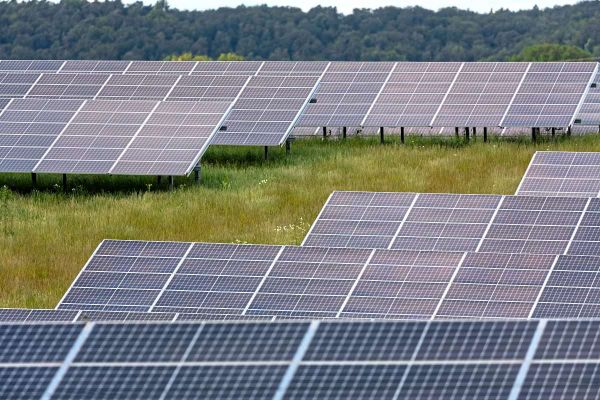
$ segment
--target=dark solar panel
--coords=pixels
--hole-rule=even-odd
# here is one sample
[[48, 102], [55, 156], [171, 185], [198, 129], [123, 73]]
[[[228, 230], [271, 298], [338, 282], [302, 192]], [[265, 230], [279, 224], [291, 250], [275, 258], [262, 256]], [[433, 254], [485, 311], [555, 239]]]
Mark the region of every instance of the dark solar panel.
[[48, 343], [60, 342], [66, 329], [71, 327], [85, 333], [68, 348], [68, 356], [61, 347], [47, 346], [45, 350], [55, 362], [49, 363], [36, 359], [23, 363], [20, 346], [8, 346], [0, 370], [0, 393], [3, 398], [140, 398], [303, 398], [376, 398], [447, 399], [483, 398], [490, 399], [525, 398], [595, 398], [598, 382], [597, 343], [598, 321], [541, 320], [535, 321], [437, 321], [433, 322], [389, 321], [290, 322], [236, 323], [225, 322], [120, 324], [116, 323], [76, 324], [36, 324], [14, 325], [16, 330], [27, 329], [46, 338]]

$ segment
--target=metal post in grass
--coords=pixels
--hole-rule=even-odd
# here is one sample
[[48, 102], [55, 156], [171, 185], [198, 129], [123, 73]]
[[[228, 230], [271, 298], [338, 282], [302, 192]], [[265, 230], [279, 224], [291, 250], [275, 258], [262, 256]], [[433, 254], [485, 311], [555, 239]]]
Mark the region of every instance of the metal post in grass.
[[289, 138], [287, 139], [286, 140], [285, 145], [286, 155], [289, 155], [291, 152], [291, 139]]
[[473, 127], [472, 130], [472, 134], [474, 141], [476, 138], [476, 136], [477, 132], [476, 127]]
[[194, 181], [196, 185], [199, 185], [201, 181], [201, 165], [198, 163], [194, 168]]
[[483, 136], [484, 142], [487, 142], [488, 140], [488, 134], [487, 127], [483, 127]]
[[536, 134], [537, 132], [535, 127], [532, 127], [531, 130], [532, 142], [535, 143], [537, 139]]
[[31, 175], [32, 181], [32, 186], [34, 189], [37, 185], [37, 177], [36, 173], [32, 173]]
[[63, 191], [66, 192], [67, 190], [67, 174], [63, 174], [62, 177], [62, 181]]
[[169, 191], [173, 191], [174, 189], [174, 177], [172, 176], [168, 176]]
[[459, 137], [459, 127], [455, 127], [455, 135], [458, 140]]
[[557, 128], [553, 127], [551, 129], [551, 136], [554, 138], [555, 137], [556, 129]]
[[264, 146], [264, 160], [268, 160], [268, 146]]
[[405, 132], [404, 127], [401, 127], [400, 136], [402, 145], [403, 144], [405, 143]]
[[464, 130], [465, 137], [465, 141], [467, 141], [467, 143], [470, 139], [470, 131], [469, 127], [465, 127]]
[[347, 127], [343, 126], [345, 127], [342, 127], [342, 138], [345, 139], [347, 138]]
[[380, 143], [383, 144], [384, 144], [384, 127], [380, 127], [379, 129], [380, 137]]
[[327, 128], [328, 127], [324, 126], [322, 128], [322, 134], [324, 139], [326, 138], [327, 134]]
[[157, 176], [157, 186], [160, 186], [162, 181], [162, 176], [158, 175], [160, 176]]
[[570, 137], [572, 132], [571, 131], [571, 126], [568, 126], [567, 129], [567, 136], [568, 136]]

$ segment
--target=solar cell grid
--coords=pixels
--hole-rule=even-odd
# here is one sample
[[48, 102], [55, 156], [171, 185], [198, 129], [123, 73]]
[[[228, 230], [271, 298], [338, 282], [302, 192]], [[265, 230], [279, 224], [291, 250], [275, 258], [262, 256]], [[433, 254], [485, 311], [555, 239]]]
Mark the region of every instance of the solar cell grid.
[[453, 85], [458, 73], [464, 64], [459, 63], [430, 63], [426, 65], [409, 63], [397, 63], [395, 70], [391, 73], [380, 94], [375, 100], [367, 115], [361, 120], [361, 125], [368, 126], [430, 126], [446, 96], [447, 92]]
[[[597, 212], [594, 208], [597, 200], [588, 201], [582, 198], [569, 198], [481, 195], [433, 194], [401, 194], [412, 197], [414, 201], [408, 207], [402, 202], [395, 207], [389, 205], [384, 208], [361, 204], [362, 200], [372, 198], [373, 194], [349, 194], [342, 192], [333, 194], [324, 207], [302, 244], [308, 246], [330, 246], [364, 248], [386, 248], [404, 250], [449, 251], [472, 251], [497, 253], [598, 255], [598, 241], [591, 228], [598, 226]], [[366, 222], [383, 222], [374, 224], [370, 230], [362, 231], [358, 228]], [[346, 196], [350, 196], [344, 205], [335, 202]], [[356, 205], [351, 202], [353, 198], [360, 199]], [[389, 217], [391, 209], [394, 215]]]
[[580, 63], [575, 70], [569, 63], [531, 63], [529, 68], [514, 97], [506, 114], [499, 125], [507, 127], [514, 126], [565, 127], [572, 124], [573, 118], [592, 77], [598, 63]]
[[284, 142], [321, 79], [323, 75], [298, 76], [290, 72], [270, 76], [268, 75], [254, 76], [250, 78], [242, 89], [212, 141], [213, 144], [253, 145], [279, 145]]
[[205, 150], [217, 126], [230, 107], [228, 102], [180, 102], [130, 101], [13, 99], [0, 115], [0, 170], [16, 172], [89, 173], [133, 174], [138, 175], [186, 175], [192, 170]]
[[[138, 312], [159, 312], [159, 319], [231, 319], [237, 316], [261, 319], [320, 318], [447, 319], [452, 318], [528, 318], [532, 316], [566, 316], [585, 307], [587, 316], [591, 316], [597, 307], [590, 287], [595, 277], [597, 257], [488, 253], [439, 252], [400, 250], [249, 245], [201, 243], [120, 241], [104, 241], [86, 265], [59, 305], [59, 310], [86, 310], [86, 312], [69, 318], [96, 320], [108, 319], [127, 320], [140, 319]], [[553, 305], [570, 307], [570, 314], [547, 314]], [[454, 204], [447, 196], [444, 200], [424, 199], [422, 204]], [[563, 265], [578, 269], [576, 274], [565, 273]], [[564, 202], [561, 207], [578, 207]], [[15, 319], [29, 318], [17, 315]]]
[[[201, 396], [205, 398], [346, 398], [452, 398], [596, 398], [598, 320], [568, 321], [570, 320], [504, 321], [439, 321], [435, 322], [387, 321], [291, 322], [177, 323], [121, 324], [113, 323], [79, 324], [43, 324], [3, 325], [2, 329], [14, 326], [39, 332], [50, 340], [60, 338], [66, 328], [90, 331], [69, 353], [76, 355], [59, 374], [55, 365], [41, 364], [36, 361], [22, 363], [14, 354], [21, 352], [20, 347], [9, 347], [6, 351], [11, 361], [3, 363], [0, 374], [5, 385], [0, 385], [0, 394], [13, 398], [41, 397], [44, 392], [53, 398], [175, 398]], [[62, 364], [67, 355], [60, 349], [61, 356], [56, 364]], [[56, 375], [56, 386], [47, 386]]]
[[597, 197], [600, 193], [600, 157], [599, 153], [583, 152], [536, 152], [533, 157], [517, 190], [517, 195], [584, 197]]
[[396, 64], [392, 63], [357, 63], [333, 62], [322, 77], [321, 81], [312, 97], [316, 102], [308, 104], [298, 121], [297, 126], [350, 126], [359, 125], [375, 100]]

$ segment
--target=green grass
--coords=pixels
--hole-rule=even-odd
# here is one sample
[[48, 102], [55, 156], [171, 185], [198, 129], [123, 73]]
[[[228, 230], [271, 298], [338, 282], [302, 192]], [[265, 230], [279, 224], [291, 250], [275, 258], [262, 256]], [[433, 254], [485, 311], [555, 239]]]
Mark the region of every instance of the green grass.
[[0, 191], [0, 307], [54, 307], [101, 240], [107, 238], [130, 239], [299, 244], [332, 190], [362, 190], [513, 194], [535, 149], [600, 151], [600, 137], [588, 136], [534, 144], [524, 141], [494, 141], [485, 144], [480, 141], [466, 145], [452, 140], [410, 138], [408, 145], [400, 145], [394, 137], [385, 145], [379, 145], [375, 138], [358, 138], [345, 141], [311, 139], [294, 142], [290, 157], [281, 149], [271, 149], [269, 161], [263, 161], [261, 148], [211, 148], [203, 160], [203, 184], [195, 187], [191, 178], [175, 179], [175, 192], [168, 192], [164, 186], [158, 188], [153, 177], [69, 176], [69, 194], [62, 193], [60, 176], [44, 175], [38, 177], [38, 190], [31, 192], [29, 175], [0, 175], [0, 184], [9, 187]]

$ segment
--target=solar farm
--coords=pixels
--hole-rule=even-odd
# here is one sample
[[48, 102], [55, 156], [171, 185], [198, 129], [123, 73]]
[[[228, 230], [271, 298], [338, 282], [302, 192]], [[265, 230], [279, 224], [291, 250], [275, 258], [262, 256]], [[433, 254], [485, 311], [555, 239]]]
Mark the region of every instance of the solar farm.
[[[15, 285], [0, 311], [0, 399], [597, 399], [600, 395], [600, 161], [600, 72], [596, 62], [276, 62], [26, 61], [0, 60], [0, 177], [28, 192], [0, 203], [0, 216], [16, 215], [13, 226], [0, 219], [6, 256], [29, 231], [28, 255], [61, 268], [35, 269], [35, 281], [62, 280], [60, 288], [28, 294], [19, 289], [26, 268], [0, 269]], [[95, 179], [147, 183], [151, 177], [167, 177], [170, 190], [90, 194], [64, 193], [69, 175], [91, 186]], [[39, 240], [44, 231], [65, 247], [54, 253]], [[50, 195], [40, 181], [53, 179], [62, 174], [63, 186]], [[78, 216], [84, 202], [95, 215]], [[254, 184], [238, 189], [240, 175]], [[46, 209], [39, 208], [43, 199], [54, 199]], [[56, 227], [81, 226], [77, 233]], [[230, 173], [234, 183], [215, 176]], [[11, 204], [24, 204], [12, 215]]]

